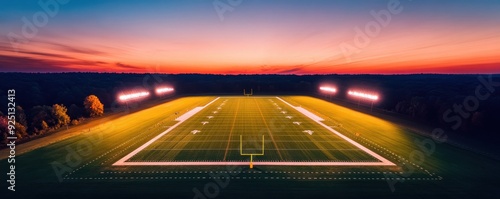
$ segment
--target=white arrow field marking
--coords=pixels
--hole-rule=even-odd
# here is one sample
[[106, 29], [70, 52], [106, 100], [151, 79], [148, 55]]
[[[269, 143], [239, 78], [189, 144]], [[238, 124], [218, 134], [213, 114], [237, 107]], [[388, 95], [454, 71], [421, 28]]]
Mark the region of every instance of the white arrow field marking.
[[307, 134], [312, 135], [314, 131], [310, 130], [305, 130], [302, 132], [309, 133]]
[[300, 125], [302, 123], [300, 122], [293, 122], [293, 124]]
[[193, 134], [196, 134], [200, 132], [202, 132], [198, 130], [194, 130], [190, 132]]
[[204, 125], [206, 124], [210, 122], [207, 121], [204, 121], [200, 123], [202, 123]]

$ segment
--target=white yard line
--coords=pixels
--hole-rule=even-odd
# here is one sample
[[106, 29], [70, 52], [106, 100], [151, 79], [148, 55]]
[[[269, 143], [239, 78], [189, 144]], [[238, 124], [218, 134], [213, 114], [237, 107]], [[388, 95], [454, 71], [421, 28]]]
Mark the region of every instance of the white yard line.
[[141, 146], [113, 164], [113, 166], [119, 166], [123, 165], [126, 161], [147, 147], [156, 141], [169, 132], [174, 129], [192, 116], [194, 115], [214, 102], [220, 98], [221, 97], [217, 97], [217, 98], [213, 100], [204, 106], [202, 107], [197, 107], [190, 111], [189, 111], [178, 118], [175, 120], [179, 122], [169, 128], [165, 131], [155, 137]]
[[380, 160], [383, 165], [390, 166], [394, 166], [396, 165], [383, 157], [372, 151], [362, 145], [347, 137], [330, 127], [321, 122], [323, 119], [316, 115], [301, 107], [296, 107], [287, 102], [279, 97], [276, 97], [276, 98], [308, 117], [325, 128], [329, 130], [333, 133], [347, 141], [365, 152], [377, 159]]

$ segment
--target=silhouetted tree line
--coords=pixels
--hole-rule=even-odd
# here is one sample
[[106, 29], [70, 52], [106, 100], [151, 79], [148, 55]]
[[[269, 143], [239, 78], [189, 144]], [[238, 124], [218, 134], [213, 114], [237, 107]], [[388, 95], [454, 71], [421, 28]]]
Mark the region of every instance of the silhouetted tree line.
[[[456, 121], [450, 122], [451, 118], [444, 118], [443, 114], [450, 110], [454, 111], [454, 105], [461, 105], [468, 96], [474, 96], [478, 85], [483, 84], [478, 79], [479, 75], [436, 75], [432, 74], [410, 75], [260, 75], [216, 75], [182, 74], [177, 75], [155, 74], [80, 73], [0, 73], [1, 82], [0, 89], [0, 111], [5, 112], [7, 104], [7, 89], [16, 89], [16, 104], [25, 108], [26, 115], [21, 123], [28, 127], [27, 132], [43, 131], [47, 125], [51, 127], [61, 125], [59, 120], [47, 118], [53, 108], [52, 104], [65, 105], [67, 114], [71, 119], [83, 117], [85, 113], [82, 99], [92, 94], [99, 98], [107, 112], [124, 105], [117, 102], [117, 96], [123, 92], [135, 90], [148, 90], [152, 92], [157, 85], [167, 85], [175, 87], [176, 95], [229, 94], [242, 94], [243, 90], [253, 88], [254, 94], [258, 95], [297, 94], [322, 96], [318, 92], [318, 86], [328, 84], [338, 87], [338, 92], [334, 97], [342, 100], [351, 101], [345, 93], [350, 89], [374, 91], [380, 94], [381, 100], [374, 104], [375, 108], [382, 109], [405, 115], [415, 120], [428, 123], [446, 128], [453, 128]], [[451, 132], [462, 133], [466, 135], [484, 135], [490, 132], [496, 132], [500, 123], [500, 86], [487, 99], [479, 101], [477, 109], [469, 113], [468, 117], [463, 117], [459, 127]], [[494, 75], [492, 80], [500, 82], [500, 75]], [[449, 117], [455, 116], [456, 112], [452, 112]], [[151, 95], [150, 99], [158, 98]]]
[[83, 100], [84, 110], [74, 104], [71, 105], [69, 109], [64, 104], [55, 104], [51, 106], [43, 105], [37, 105], [30, 109], [29, 114], [18, 104], [15, 108], [15, 135], [9, 135], [10, 130], [8, 121], [8, 116], [0, 112], [0, 146], [6, 144], [7, 138], [9, 136], [16, 136], [18, 140], [24, 140], [38, 136], [43, 135], [47, 133], [64, 127], [68, 128], [69, 125], [77, 125], [80, 121], [84, 120], [84, 116], [93, 117], [97, 117], [103, 115], [103, 105], [95, 95], [89, 95]]

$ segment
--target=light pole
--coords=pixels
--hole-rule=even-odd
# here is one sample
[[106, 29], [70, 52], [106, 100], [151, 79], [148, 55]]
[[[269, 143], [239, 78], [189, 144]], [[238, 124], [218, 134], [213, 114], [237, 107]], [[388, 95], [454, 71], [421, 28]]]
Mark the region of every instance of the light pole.
[[325, 97], [328, 101], [328, 99], [331, 100], [333, 95], [337, 92], [337, 89], [333, 87], [322, 86], [319, 88], [321, 92], [322, 90], [325, 95]]
[[358, 107], [359, 107], [361, 99], [371, 100], [370, 101], [370, 111], [373, 111], [373, 105], [375, 101], [379, 99], [379, 96], [377, 95], [370, 94], [357, 91], [348, 91], [348, 95], [358, 98]]

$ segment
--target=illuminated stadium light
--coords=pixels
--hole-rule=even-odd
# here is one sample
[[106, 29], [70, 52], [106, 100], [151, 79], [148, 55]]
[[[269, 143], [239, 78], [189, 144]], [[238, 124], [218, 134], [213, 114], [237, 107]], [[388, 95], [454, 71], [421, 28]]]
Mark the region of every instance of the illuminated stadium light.
[[379, 97], [376, 95], [369, 94], [355, 91], [349, 91], [348, 94], [354, 96], [363, 98], [371, 100], [378, 100]]
[[156, 91], [157, 94], [162, 94], [174, 91], [174, 89], [169, 87], [164, 87], [160, 88], [157, 88]]
[[[357, 97], [360, 99], [367, 99], [371, 101], [370, 111], [371, 110], [372, 112], [373, 108], [373, 104], [375, 100], [376, 101], [380, 98], [376, 95], [371, 94], [355, 91], [348, 91], [348, 94], [352, 96]], [[359, 100], [358, 102], [358, 107], [359, 105]]]
[[137, 99], [143, 98], [148, 96], [151, 94], [148, 92], [137, 92], [139, 93], [126, 94], [119, 96], [119, 99], [122, 101], [127, 101]]
[[323, 86], [319, 88], [320, 90], [334, 93], [337, 91], [336, 88]]

